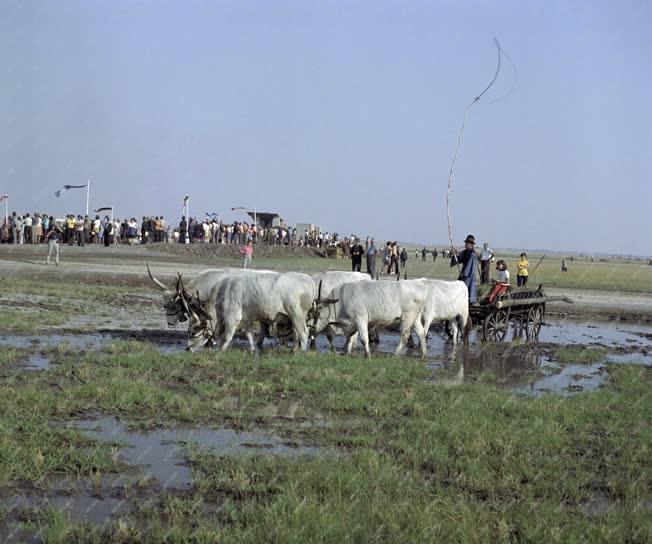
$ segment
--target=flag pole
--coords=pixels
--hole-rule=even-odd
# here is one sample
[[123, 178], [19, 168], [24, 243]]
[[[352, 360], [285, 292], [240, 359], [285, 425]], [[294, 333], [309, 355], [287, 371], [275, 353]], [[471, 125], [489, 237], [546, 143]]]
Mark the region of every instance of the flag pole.
[[90, 179], [88, 179], [87, 182], [87, 188], [86, 207], [86, 216], [88, 216], [89, 212], [89, 199], [90, 183]]

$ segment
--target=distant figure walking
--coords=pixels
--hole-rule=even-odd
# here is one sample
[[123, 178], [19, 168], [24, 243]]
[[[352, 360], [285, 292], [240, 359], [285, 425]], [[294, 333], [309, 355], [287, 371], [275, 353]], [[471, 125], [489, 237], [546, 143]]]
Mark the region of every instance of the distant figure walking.
[[521, 287], [526, 285], [528, 278], [529, 262], [528, 262], [526, 253], [521, 253], [520, 259], [517, 263], [517, 286]]
[[425, 247], [423, 247], [421, 252], [422, 258], [422, 262], [425, 262], [426, 260], [427, 251]]
[[253, 252], [253, 241], [250, 239], [244, 247], [240, 249], [240, 253], [243, 258], [243, 269], [249, 269], [251, 268]]
[[435, 247], [432, 251], [433, 261], [433, 263], [436, 262], [438, 254], [437, 250]]

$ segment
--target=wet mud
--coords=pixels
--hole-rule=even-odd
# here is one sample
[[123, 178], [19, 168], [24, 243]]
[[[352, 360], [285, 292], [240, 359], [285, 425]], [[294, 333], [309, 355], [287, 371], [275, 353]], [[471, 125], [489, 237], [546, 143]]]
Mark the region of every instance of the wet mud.
[[607, 375], [605, 365], [601, 363], [586, 365], [567, 365], [563, 367], [549, 362], [542, 364], [539, 368], [544, 375], [528, 384], [513, 387], [513, 391], [518, 394], [536, 396], [549, 393], [562, 396], [568, 396], [582, 392], [594, 390], [604, 385]]
[[[278, 437], [260, 432], [244, 432], [226, 428], [195, 427], [187, 425], [141, 432], [130, 431], [113, 416], [70, 421], [66, 425], [83, 431], [89, 437], [116, 445], [115, 455], [122, 465], [123, 471], [113, 474], [103, 474], [98, 480], [53, 478], [39, 485], [20, 485], [10, 489], [0, 489], [0, 506], [4, 512], [4, 518], [0, 523], [0, 542], [41, 542], [35, 531], [26, 531], [18, 527], [19, 522], [36, 522], [50, 510], [61, 511], [71, 522], [98, 525], [106, 524], [122, 516], [137, 515], [138, 504], [151, 498], [158, 502], [163, 494], [180, 495], [193, 492], [194, 486], [192, 470], [187, 457], [187, 448], [196, 445], [209, 452], [221, 455], [237, 455], [244, 454], [284, 456], [288, 457], [309, 456], [337, 457], [344, 454], [334, 448], [310, 446], [285, 441]], [[266, 407], [266, 416], [295, 418], [300, 407], [297, 403], [288, 402], [279, 404], [273, 416], [270, 407]], [[236, 398], [232, 398], [231, 403], [237, 403]]]
[[[18, 524], [25, 522], [37, 527], [39, 517], [52, 510], [63, 512], [71, 521], [99, 525], [114, 522], [121, 517], [137, 518], [138, 506], [147, 501], [159, 501], [164, 494], [192, 494], [194, 487], [192, 468], [188, 460], [188, 448], [197, 445], [219, 455], [339, 456], [344, 454], [339, 450], [306, 445], [261, 432], [185, 425], [142, 432], [132, 431], [114, 417], [105, 416], [68, 422], [92, 438], [116, 445], [115, 454], [123, 467], [119, 473], [102, 475], [97, 481], [54, 479], [38, 487], [26, 485], [0, 491], [0, 506], [4, 514], [0, 526], [0, 542], [41, 542], [36, 530], [21, 528]], [[571, 396], [603, 387], [608, 380], [608, 364], [652, 364], [652, 326], [611, 323], [560, 321], [544, 325], [537, 343], [527, 343], [517, 330], [510, 330], [506, 341], [499, 343], [482, 342], [478, 330], [472, 332], [468, 345], [453, 346], [441, 327], [432, 327], [428, 339], [428, 356], [424, 364], [433, 374], [427, 379], [445, 387], [455, 387], [468, 382], [486, 382], [510, 389], [515, 395], [526, 397], [549, 394]], [[103, 350], [117, 340], [136, 340], [150, 343], [162, 352], [185, 351], [185, 331], [156, 329], [139, 331], [111, 329], [90, 333], [60, 333], [40, 336], [13, 334], [0, 336], [0, 346], [25, 350], [18, 365], [23, 371], [48, 372], [55, 363], [48, 356], [48, 349]], [[257, 407], [254, 418], [269, 427], [277, 420], [289, 423], [297, 429], [312, 426], [327, 426], [333, 423], [326, 414], [308, 412], [300, 403], [289, 399]], [[606, 348], [599, 360], [588, 364], [563, 364], [555, 359], [556, 349], [569, 346], [585, 346], [589, 348]], [[373, 350], [376, 355], [391, 357], [398, 343], [398, 334], [385, 330]], [[597, 493], [596, 498], [581, 505], [586, 516], [603, 516], [609, 511], [609, 499]], [[238, 396], [222, 398], [221, 407], [228, 412], [238, 412], [243, 408]], [[274, 339], [266, 339], [263, 351], [282, 349]], [[319, 336], [317, 350], [324, 352], [330, 350], [326, 338]], [[403, 357], [420, 358], [419, 349], [407, 348]], [[239, 337], [232, 349], [247, 350], [247, 341]], [[344, 347], [344, 338], [335, 338], [335, 349], [340, 352]], [[359, 345], [353, 355], [363, 357]]]
[[244, 453], [260, 453], [291, 457], [307, 455], [312, 456], [336, 456], [338, 451], [332, 449], [288, 443], [278, 437], [257, 432], [243, 432], [228, 428], [212, 428], [181, 425], [168, 429], [157, 429], [145, 432], [130, 431], [115, 418], [110, 417], [73, 421], [71, 424], [92, 438], [99, 440], [124, 444], [119, 451], [119, 459], [126, 464], [139, 467], [139, 478], [154, 479], [166, 489], [188, 490], [192, 484], [192, 474], [186, 458], [186, 446], [191, 443], [198, 445], [210, 452], [222, 455], [236, 455]]

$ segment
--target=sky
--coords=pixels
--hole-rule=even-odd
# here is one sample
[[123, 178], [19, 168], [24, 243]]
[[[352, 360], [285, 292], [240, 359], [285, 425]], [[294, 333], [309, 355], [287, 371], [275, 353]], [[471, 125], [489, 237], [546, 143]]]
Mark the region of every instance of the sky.
[[504, 59], [496, 84], [470, 109], [453, 175], [450, 210], [454, 243], [459, 244], [469, 232], [496, 247], [652, 255], [652, 4], [648, 1], [328, 1], [93, 1], [4, 1], [0, 3], [0, 176], [0, 193], [9, 193], [9, 212], [81, 213], [85, 208], [85, 191], [70, 190], [57, 200], [53, 193], [64, 185], [91, 182], [90, 209], [113, 204], [116, 216], [164, 215], [173, 224], [180, 219], [183, 196], [189, 194], [191, 216], [219, 211], [227, 221], [248, 219], [236, 206], [279, 213], [288, 223], [314, 223], [326, 231], [435, 245], [448, 244], [446, 197], [449, 170], [466, 106], [488, 85], [497, 66], [496, 37], [514, 65]]

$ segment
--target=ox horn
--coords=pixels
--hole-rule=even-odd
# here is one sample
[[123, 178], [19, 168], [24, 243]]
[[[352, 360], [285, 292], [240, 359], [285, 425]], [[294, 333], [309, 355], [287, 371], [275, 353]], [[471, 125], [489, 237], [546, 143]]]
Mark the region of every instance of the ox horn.
[[322, 284], [323, 280], [320, 280], [318, 287], [318, 293], [317, 300], [318, 304], [321, 300], [321, 298]]
[[149, 277], [157, 286], [163, 290], [168, 290], [168, 287], [155, 277], [153, 275], [151, 272], [148, 262], [146, 264]]

